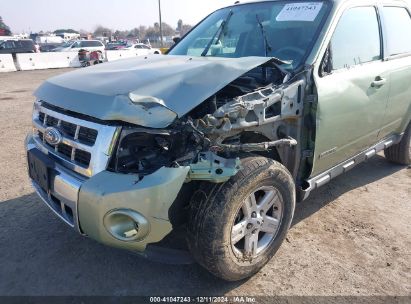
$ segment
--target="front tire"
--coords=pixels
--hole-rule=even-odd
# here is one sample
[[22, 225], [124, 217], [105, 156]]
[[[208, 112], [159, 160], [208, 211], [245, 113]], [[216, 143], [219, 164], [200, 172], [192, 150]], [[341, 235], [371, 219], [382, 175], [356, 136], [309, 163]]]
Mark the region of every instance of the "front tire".
[[189, 247], [195, 259], [200, 264], [216, 276], [228, 281], [237, 281], [251, 276], [258, 272], [273, 256], [279, 248], [284, 239], [291, 224], [295, 207], [295, 186], [292, 177], [286, 168], [279, 163], [263, 157], [250, 157], [242, 160], [243, 169], [239, 173], [224, 184], [203, 183], [192, 197], [187, 237]]
[[384, 150], [384, 154], [386, 158], [388, 161], [402, 165], [410, 165], [411, 163], [411, 123], [410, 123], [407, 128], [401, 140], [398, 144], [392, 146]]

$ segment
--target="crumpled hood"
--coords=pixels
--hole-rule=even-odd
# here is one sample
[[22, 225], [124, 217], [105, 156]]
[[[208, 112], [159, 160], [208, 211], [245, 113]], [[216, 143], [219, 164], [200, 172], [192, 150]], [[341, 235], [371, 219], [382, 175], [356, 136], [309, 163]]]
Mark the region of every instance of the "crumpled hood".
[[[34, 94], [38, 99], [64, 109], [90, 116], [102, 120], [123, 121], [142, 126], [156, 128], [167, 127], [176, 117], [166, 112], [172, 111], [180, 117], [186, 114], [215, 93], [245, 73], [267, 62], [271, 58], [249, 57], [233, 59], [229, 58], [172, 56], [153, 55], [146, 57], [139, 57], [102, 64], [64, 74], [50, 79], [43, 83]], [[163, 112], [166, 117], [162, 117], [162, 111], [149, 111], [151, 107], [146, 107], [128, 98], [131, 92], [136, 96], [141, 96], [143, 101], [152, 98], [160, 101], [158, 105], [168, 110]]]

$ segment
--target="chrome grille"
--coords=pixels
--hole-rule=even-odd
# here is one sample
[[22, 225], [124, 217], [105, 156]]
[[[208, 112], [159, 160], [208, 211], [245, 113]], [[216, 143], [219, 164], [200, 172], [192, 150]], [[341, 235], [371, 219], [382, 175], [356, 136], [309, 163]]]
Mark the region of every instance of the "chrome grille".
[[95, 142], [98, 135], [98, 131], [96, 130], [74, 124], [67, 121], [61, 120], [51, 115], [48, 115], [42, 112], [39, 112], [38, 120], [44, 125], [42, 126], [51, 127], [56, 127], [67, 137], [78, 141], [87, 145], [92, 146]]
[[[41, 106], [41, 102], [36, 102], [33, 114], [34, 136], [36, 141], [43, 152], [52, 155], [64, 166], [82, 175], [89, 177], [106, 169], [116, 141], [120, 128], [118, 127], [105, 125], [81, 119], [64, 114]], [[63, 139], [61, 143], [55, 146], [51, 145], [45, 141], [44, 133], [47, 127], [55, 127], [61, 132]]]
[[61, 130], [68, 136], [72, 138], [74, 138], [76, 134], [77, 126], [74, 124], [68, 122], [62, 121], [60, 127]]

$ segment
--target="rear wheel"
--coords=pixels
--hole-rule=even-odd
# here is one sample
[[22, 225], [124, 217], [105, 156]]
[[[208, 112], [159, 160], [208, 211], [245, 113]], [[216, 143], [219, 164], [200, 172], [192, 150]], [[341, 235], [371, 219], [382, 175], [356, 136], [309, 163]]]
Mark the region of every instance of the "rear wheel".
[[295, 187], [291, 176], [285, 167], [278, 163], [263, 157], [250, 157], [242, 161], [243, 169], [234, 177], [224, 184], [214, 184], [204, 183], [192, 197], [190, 217], [188, 228], [188, 242], [191, 251], [196, 260], [213, 274], [228, 281], [240, 280], [251, 276], [260, 270], [272, 257], [276, 252], [284, 239], [292, 221], [295, 205]]
[[411, 163], [411, 123], [410, 123], [407, 128], [401, 140], [398, 144], [392, 146], [386, 149], [385, 150], [384, 152], [386, 159], [392, 162], [403, 165], [410, 165]]

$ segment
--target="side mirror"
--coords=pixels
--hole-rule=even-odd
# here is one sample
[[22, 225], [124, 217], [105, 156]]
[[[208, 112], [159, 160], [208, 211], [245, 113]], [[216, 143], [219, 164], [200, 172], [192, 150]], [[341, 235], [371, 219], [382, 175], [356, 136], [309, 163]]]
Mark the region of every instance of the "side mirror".
[[173, 40], [175, 44], [176, 44], [181, 41], [181, 38], [179, 37], [174, 37]]

